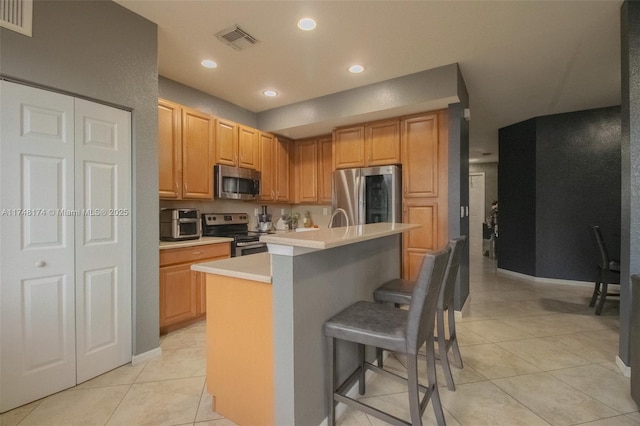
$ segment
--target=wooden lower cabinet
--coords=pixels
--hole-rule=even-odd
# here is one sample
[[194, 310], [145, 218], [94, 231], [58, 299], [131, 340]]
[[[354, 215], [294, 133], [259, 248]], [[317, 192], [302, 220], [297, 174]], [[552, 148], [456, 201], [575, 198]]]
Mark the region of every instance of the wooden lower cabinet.
[[226, 258], [230, 257], [230, 243], [218, 243], [172, 249], [160, 250], [159, 294], [160, 333], [163, 334], [182, 327], [202, 318], [206, 312], [206, 287], [204, 273], [190, 270], [193, 264]]

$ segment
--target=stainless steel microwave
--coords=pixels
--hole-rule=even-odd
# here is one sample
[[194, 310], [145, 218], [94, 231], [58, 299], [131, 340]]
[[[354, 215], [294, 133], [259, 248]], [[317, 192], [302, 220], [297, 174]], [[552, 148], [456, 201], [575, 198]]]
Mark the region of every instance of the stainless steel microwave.
[[260, 190], [260, 186], [261, 172], [252, 169], [219, 165], [214, 165], [214, 198], [248, 200], [253, 200], [258, 197]]

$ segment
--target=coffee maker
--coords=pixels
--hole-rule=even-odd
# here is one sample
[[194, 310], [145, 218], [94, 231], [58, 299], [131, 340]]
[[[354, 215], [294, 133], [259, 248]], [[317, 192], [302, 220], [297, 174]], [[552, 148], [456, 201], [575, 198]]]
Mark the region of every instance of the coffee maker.
[[271, 231], [273, 227], [272, 220], [272, 215], [267, 212], [267, 206], [262, 206], [262, 213], [257, 215], [258, 231], [263, 232], [267, 232]]

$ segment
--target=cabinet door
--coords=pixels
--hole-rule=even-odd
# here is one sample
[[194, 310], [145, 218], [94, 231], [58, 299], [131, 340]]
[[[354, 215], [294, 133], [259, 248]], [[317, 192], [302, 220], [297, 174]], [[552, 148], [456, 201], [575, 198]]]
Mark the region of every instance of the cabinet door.
[[160, 327], [166, 327], [176, 323], [182, 322], [196, 317], [198, 313], [197, 300], [197, 272], [191, 270], [191, 263], [162, 267], [160, 269]]
[[366, 165], [371, 166], [400, 164], [401, 160], [400, 135], [400, 124], [399, 120], [388, 120], [380, 122], [372, 123], [365, 126]]
[[220, 164], [232, 166], [237, 166], [237, 152], [238, 128], [236, 123], [228, 120], [217, 118], [215, 126], [215, 164]]
[[164, 100], [159, 100], [158, 111], [158, 122], [159, 176], [159, 197], [167, 199], [180, 199], [182, 196], [182, 154], [181, 131], [181, 106]]
[[415, 280], [417, 276], [424, 254], [430, 251], [434, 251], [439, 248], [438, 221], [438, 204], [436, 200], [430, 199], [412, 200], [406, 200], [403, 210], [403, 222], [407, 223], [422, 224], [421, 228], [415, 229], [403, 234], [403, 278], [411, 280]]
[[405, 197], [437, 197], [439, 181], [438, 176], [439, 172], [438, 143], [438, 115], [434, 113], [403, 119], [402, 124], [402, 137], [401, 137], [403, 161], [403, 189]]
[[211, 199], [213, 195], [213, 123], [214, 119], [210, 116], [195, 110], [183, 108], [182, 132], [183, 180], [183, 199]]
[[335, 169], [359, 167], [363, 167], [365, 164], [364, 126], [357, 126], [357, 127], [338, 129], [334, 130], [334, 149], [333, 153], [334, 159]]
[[325, 137], [321, 137], [318, 141], [318, 202], [323, 203], [331, 203], [332, 199], [332, 183], [333, 161], [333, 141], [331, 135]]
[[259, 165], [259, 137], [260, 133], [258, 130], [245, 126], [240, 125], [238, 135], [238, 166], [241, 167], [253, 169], [257, 169]]
[[275, 201], [286, 202], [291, 200], [290, 155], [291, 143], [289, 140], [281, 138], [277, 138], [274, 147], [275, 150], [274, 155], [276, 167]]
[[296, 142], [296, 148], [297, 184], [297, 202], [317, 202], [317, 196], [317, 139], [308, 139]]
[[276, 166], [276, 141], [274, 136], [266, 133], [260, 133], [260, 165], [259, 170], [261, 173], [260, 192], [259, 199], [265, 201], [273, 201], [276, 196], [277, 169]]

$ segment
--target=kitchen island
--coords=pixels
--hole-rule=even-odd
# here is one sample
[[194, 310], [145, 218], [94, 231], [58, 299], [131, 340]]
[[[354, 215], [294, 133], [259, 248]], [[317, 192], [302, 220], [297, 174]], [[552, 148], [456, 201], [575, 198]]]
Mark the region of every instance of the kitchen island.
[[[357, 300], [372, 300], [373, 291], [383, 282], [401, 275], [401, 233], [414, 229], [419, 225], [379, 223], [294, 233], [274, 234], [260, 237], [267, 244], [270, 252], [195, 265], [191, 269], [207, 273], [207, 374], [208, 392], [214, 396], [214, 409], [237, 424], [318, 425], [326, 418], [325, 376], [325, 345], [322, 330], [324, 321]], [[352, 371], [356, 362], [356, 348], [346, 344], [338, 350], [338, 373], [341, 380]]]

